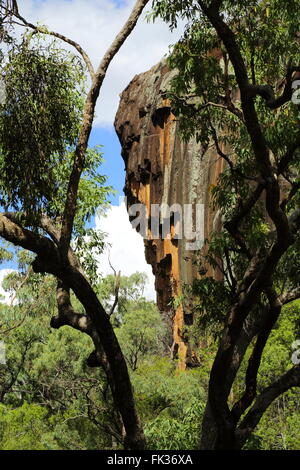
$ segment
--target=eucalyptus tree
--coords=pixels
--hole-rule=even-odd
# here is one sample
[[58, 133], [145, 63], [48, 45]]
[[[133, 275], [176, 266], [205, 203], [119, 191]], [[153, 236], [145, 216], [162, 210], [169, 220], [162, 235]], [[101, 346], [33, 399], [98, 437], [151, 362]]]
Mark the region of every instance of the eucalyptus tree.
[[[3, 239], [35, 254], [32, 268], [35, 273], [51, 273], [57, 280], [57, 298], [58, 316], [52, 318], [51, 327], [56, 328], [68, 325], [89, 335], [94, 342], [93, 365], [101, 366], [107, 375], [115, 406], [122, 418], [124, 426], [124, 444], [126, 448], [144, 448], [144, 437], [134, 402], [133, 392], [125, 360], [112, 327], [109, 316], [101, 304], [91, 281], [87, 278], [80, 260], [71, 246], [72, 237], [83, 234], [84, 223], [95, 212], [96, 206], [103, 201], [105, 192], [100, 185], [104, 183], [96, 171], [99, 152], [88, 149], [88, 142], [93, 123], [96, 105], [104, 78], [110, 63], [134, 28], [148, 0], [137, 0], [127, 21], [112, 43], [95, 70], [88, 55], [77, 42], [59, 33], [29, 22], [23, 17], [16, 0], [1, 0], [1, 38], [9, 44], [8, 61], [3, 67], [3, 78], [6, 88], [6, 101], [1, 105], [0, 128], [1, 170], [1, 202], [5, 210], [0, 216], [0, 235]], [[50, 36], [76, 48], [73, 55], [65, 52], [53, 44], [44, 46], [40, 37], [44, 35]], [[22, 26], [26, 29], [22, 43], [17, 46], [13, 40], [14, 25]], [[73, 309], [70, 299], [70, 289], [85, 308], [85, 314], [79, 314]], [[90, 74], [91, 86], [86, 94], [82, 94], [82, 82], [85, 74]]]
[[[262, 0], [194, 0], [180, 1], [158, 0], [153, 2], [153, 17], [162, 17], [173, 29], [182, 17], [187, 23], [183, 37], [173, 48], [169, 61], [170, 67], [178, 70], [169, 93], [175, 115], [180, 120], [183, 138], [197, 137], [204, 149], [214, 144], [216, 158], [223, 159], [225, 164], [217, 185], [212, 190], [214, 208], [219, 210], [222, 217], [222, 229], [207, 240], [207, 255], [202, 262], [202, 273], [208, 264], [222, 272], [223, 280], [218, 282], [213, 278], [205, 278], [195, 283], [193, 294], [197, 297], [200, 320], [209, 321], [220, 332], [220, 341], [211, 371], [206, 411], [202, 426], [201, 449], [241, 449], [271, 403], [290, 388], [300, 386], [300, 365], [290, 363], [290, 368], [265, 387], [261, 387], [257, 379], [261, 361], [267, 341], [282, 311], [282, 307], [300, 297], [299, 257], [300, 201], [299, 159], [300, 155], [299, 102], [300, 51], [299, 46], [299, 25], [300, 5], [299, 1]], [[234, 381], [242, 363], [247, 358], [248, 363], [244, 378], [244, 391], [234, 403], [229, 402]]]

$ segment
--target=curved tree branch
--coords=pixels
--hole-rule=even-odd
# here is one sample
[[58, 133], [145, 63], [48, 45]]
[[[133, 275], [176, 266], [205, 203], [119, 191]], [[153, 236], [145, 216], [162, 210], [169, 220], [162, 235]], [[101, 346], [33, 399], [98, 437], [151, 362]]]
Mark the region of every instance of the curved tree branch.
[[95, 73], [92, 63], [89, 56], [80, 45], [75, 41], [59, 33], [53, 31], [49, 31], [47, 28], [35, 25], [27, 21], [24, 17], [20, 15], [17, 5], [17, 2], [14, 2], [16, 6], [13, 12], [14, 16], [20, 21], [23, 26], [30, 28], [36, 32], [52, 36], [57, 38], [74, 47], [77, 51], [82, 57], [86, 65], [90, 75], [93, 81]]
[[287, 73], [284, 81], [285, 83], [284, 89], [282, 95], [276, 98], [275, 95], [274, 90], [271, 86], [267, 85], [249, 85], [249, 90], [250, 94], [254, 97], [258, 95], [264, 99], [266, 104], [270, 109], [274, 110], [282, 106], [291, 100], [294, 92], [293, 87], [293, 83], [299, 78], [294, 74], [300, 72], [300, 66], [294, 66], [288, 65], [287, 69]]
[[300, 298], [300, 286], [297, 287], [283, 294], [279, 297], [279, 301], [284, 305], [285, 305], [296, 300]]
[[103, 57], [95, 74], [91, 89], [89, 91], [85, 105], [83, 122], [79, 136], [74, 158], [73, 168], [70, 176], [62, 222], [60, 245], [63, 256], [66, 256], [70, 243], [76, 209], [76, 205], [79, 181], [85, 164], [85, 155], [94, 117], [96, 104], [106, 73], [111, 62], [127, 38], [133, 30], [145, 6], [149, 0], [137, 0], [137, 1], [127, 21]]
[[266, 312], [252, 353], [248, 363], [246, 374], [246, 388], [244, 394], [237, 403], [233, 406], [231, 413], [237, 423], [242, 415], [251, 404], [256, 396], [257, 388], [257, 376], [261, 361], [261, 358], [266, 344], [272, 330], [281, 312], [282, 305], [278, 298], [275, 290], [271, 287], [265, 290], [269, 300], [269, 307]]
[[[235, 431], [236, 422], [230, 411], [228, 404], [228, 383], [224, 384], [224, 376], [226, 377], [230, 370], [236, 345], [239, 340], [244, 323], [257, 301], [260, 295], [270, 284], [272, 275], [282, 256], [294, 241], [292, 226], [280, 204], [281, 192], [279, 182], [271, 160], [271, 153], [264, 136], [255, 106], [253, 90], [249, 84], [249, 79], [246, 65], [234, 33], [217, 10], [210, 7], [206, 7], [203, 2], [199, 2], [203, 11], [216, 31], [224, 45], [234, 69], [241, 96], [241, 103], [247, 130], [250, 137], [257, 168], [262, 182], [261, 187], [257, 187], [248, 202], [250, 211], [260, 196], [261, 192], [265, 188], [265, 206], [270, 219], [275, 225], [275, 240], [269, 250], [258, 249], [256, 254], [251, 259], [240, 286], [239, 293], [227, 316], [227, 320], [220, 345], [211, 371], [209, 387], [209, 408], [212, 413], [219, 432], [213, 447], [217, 449], [232, 448], [235, 441]], [[233, 236], [241, 215], [239, 213], [236, 228], [233, 223], [225, 226]], [[259, 358], [259, 346], [256, 357]], [[230, 380], [234, 380], [233, 373]], [[295, 227], [299, 224], [296, 221]]]
[[0, 236], [15, 245], [36, 253], [41, 259], [47, 260], [54, 266], [55, 264], [58, 268], [60, 264], [60, 256], [58, 251], [54, 244], [50, 239], [26, 229], [23, 228], [11, 220], [4, 214], [0, 214]]
[[244, 445], [250, 435], [258, 424], [264, 413], [271, 403], [282, 394], [295, 386], [300, 387], [300, 365], [296, 365], [282, 376], [270, 386], [264, 389], [256, 399], [254, 404], [245, 417], [238, 428], [236, 434], [237, 440], [241, 448]]

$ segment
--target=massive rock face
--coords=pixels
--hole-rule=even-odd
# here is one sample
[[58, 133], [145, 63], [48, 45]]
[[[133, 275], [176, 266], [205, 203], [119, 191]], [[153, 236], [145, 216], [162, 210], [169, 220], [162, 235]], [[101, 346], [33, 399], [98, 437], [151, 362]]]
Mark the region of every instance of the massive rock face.
[[[211, 188], [215, 184], [222, 169], [223, 163], [212, 146], [205, 150], [195, 140], [185, 143], [180, 137], [177, 123], [165, 94], [174, 72], [170, 72], [165, 62], [161, 62], [149, 71], [135, 77], [121, 95], [120, 105], [115, 120], [115, 127], [122, 146], [122, 155], [125, 163], [126, 173], [125, 191], [128, 207], [140, 202], [146, 206], [149, 215], [153, 214], [153, 204], [184, 205], [191, 204], [193, 208], [193, 226], [196, 227], [196, 204], [204, 204], [204, 216], [201, 229], [206, 239], [213, 228], [217, 228], [220, 223], [219, 216], [211, 209]], [[184, 327], [191, 324], [193, 320], [190, 308], [172, 300], [180, 297], [184, 285], [192, 282], [199, 275], [199, 266], [195, 262], [201, 258], [199, 250], [187, 250], [187, 239], [174, 239], [176, 216], [174, 216], [171, 225], [171, 237], [163, 239], [161, 234], [158, 239], [154, 239], [149, 225], [148, 230], [148, 239], [145, 239], [145, 254], [147, 262], [151, 264], [156, 280], [155, 284], [159, 309], [173, 316], [173, 355], [178, 358], [180, 368], [195, 365], [195, 359], [185, 338]]]

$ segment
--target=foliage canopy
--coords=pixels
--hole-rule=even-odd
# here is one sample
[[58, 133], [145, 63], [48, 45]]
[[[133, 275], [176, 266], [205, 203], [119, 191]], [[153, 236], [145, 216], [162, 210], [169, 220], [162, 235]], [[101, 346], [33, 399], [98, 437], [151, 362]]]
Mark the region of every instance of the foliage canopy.
[[36, 210], [46, 205], [48, 201], [52, 201], [60, 188], [60, 182], [57, 178], [57, 168], [66, 158], [68, 148], [72, 148], [76, 143], [82, 117], [84, 90], [84, 67], [78, 57], [59, 48], [55, 41], [47, 45], [40, 40], [33, 42], [29, 35], [20, 46], [15, 46], [10, 49], [7, 63], [2, 66], [2, 78], [6, 93], [6, 98], [0, 109], [1, 184], [2, 190], [2, 205], [11, 206], [15, 209], [21, 207], [26, 211]]

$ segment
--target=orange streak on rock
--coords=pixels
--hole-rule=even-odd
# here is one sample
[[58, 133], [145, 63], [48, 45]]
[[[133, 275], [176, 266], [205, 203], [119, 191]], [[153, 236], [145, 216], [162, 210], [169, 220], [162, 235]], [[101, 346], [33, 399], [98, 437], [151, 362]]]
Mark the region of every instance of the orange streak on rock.
[[[182, 205], [201, 203], [205, 204], [204, 236], [208, 239], [213, 227], [220, 227], [220, 218], [211, 207], [212, 200], [210, 187], [217, 184], [219, 175], [223, 168], [223, 163], [212, 146], [205, 150], [195, 140], [184, 144], [180, 138], [176, 120], [171, 112], [170, 102], [164, 98], [164, 91], [168, 86], [171, 73], [164, 62], [153, 67], [150, 71], [135, 77], [122, 94], [119, 108], [115, 122], [115, 127], [122, 145], [122, 153], [126, 168], [126, 180], [125, 191], [129, 206], [136, 203], [144, 203], [150, 216], [151, 205], [165, 203], [170, 206], [175, 203]], [[192, 363], [192, 355], [183, 333], [187, 317], [192, 318], [191, 311], [185, 311], [186, 306], [179, 305], [175, 310], [171, 305], [173, 300], [182, 295], [183, 284], [192, 284], [193, 279], [200, 277], [198, 266], [193, 262], [198, 254], [185, 249], [185, 240], [174, 240], [174, 228], [171, 224], [171, 239], [153, 239], [150, 227], [148, 229], [148, 240], [145, 240], [145, 253], [147, 262], [151, 264], [155, 278], [158, 306], [161, 312], [172, 311], [173, 317], [173, 348], [178, 359], [178, 369], [185, 369], [187, 363]], [[220, 273], [209, 272], [205, 274], [218, 277]]]

